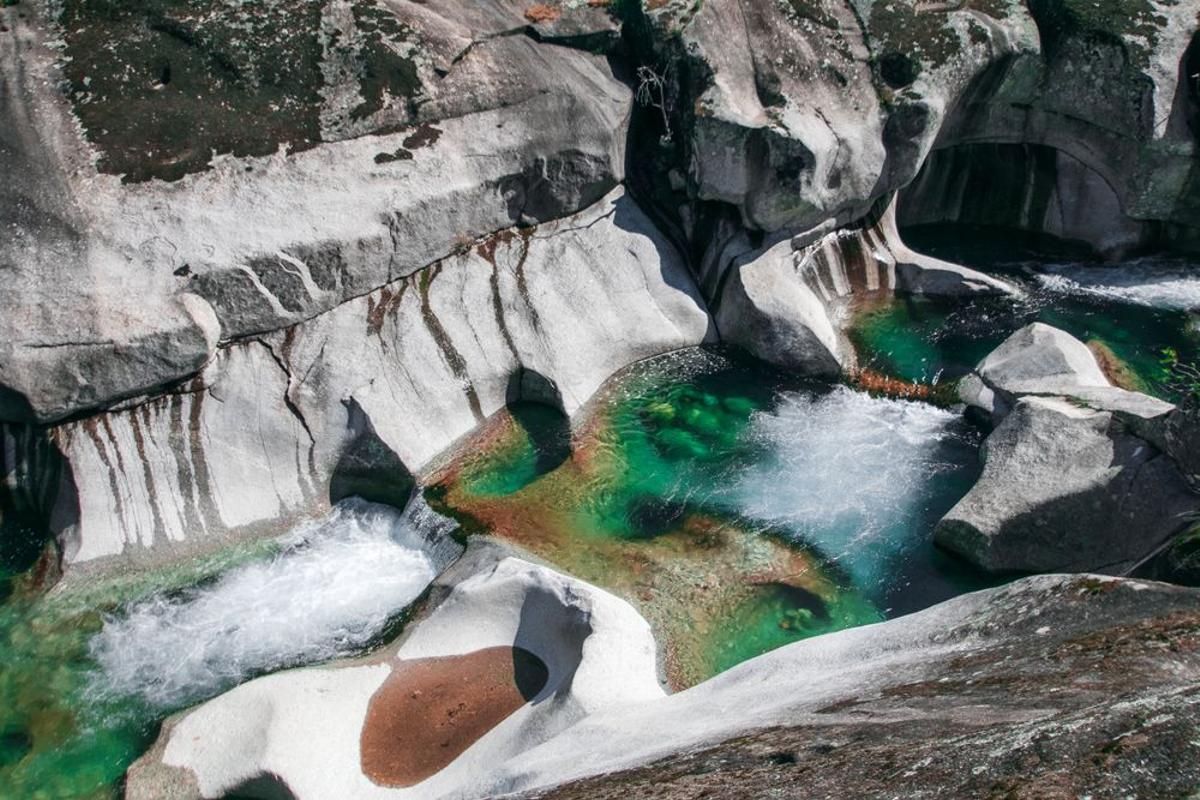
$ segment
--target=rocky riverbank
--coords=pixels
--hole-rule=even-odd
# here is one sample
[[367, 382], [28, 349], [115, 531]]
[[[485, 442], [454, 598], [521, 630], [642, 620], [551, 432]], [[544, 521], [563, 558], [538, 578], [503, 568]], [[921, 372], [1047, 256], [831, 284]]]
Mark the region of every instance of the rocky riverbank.
[[[177, 711], [126, 779], [127, 797], [484, 797], [503, 792], [638, 793], [652, 782], [667, 794], [766, 795], [802, 772], [815, 794], [875, 796], [905, 781], [915, 794], [1021, 793], [1036, 778], [1072, 794], [1170, 794], [1193, 787], [1194, 593], [1137, 579], [1053, 574], [959, 596], [1031, 573], [1103, 573], [1191, 581], [1199, 512], [1200, 299], [1188, 294], [1200, 242], [1200, 14], [1174, 0], [788, 0], [516, 0], [12, 1], [0, 4], [0, 544], [0, 624], [11, 713], [0, 712], [0, 773], [23, 795], [106, 792], [165, 714]], [[204, 645], [231, 598], [292, 594], [327, 561], [333, 586], [359, 574], [363, 624], [315, 613], [316, 640], [272, 646], [163, 681], [149, 645], [194, 620]], [[730, 391], [625, 379], [678, 351], [754, 361], [791, 381]], [[107, 728], [71, 708], [101, 708], [81, 688], [94, 667], [124, 679], [121, 697], [172, 697]], [[913, 246], [935, 227], [988, 250], [1031, 246], [1037, 267], [1024, 273]], [[112, 737], [78, 779], [59, 784], [41, 774], [97, 729]], [[424, 514], [426, 499], [447, 515], [427, 538], [380, 521], [369, 501]], [[1146, 253], [1168, 260], [1170, 278], [1098, 279], [1100, 267]], [[259, 551], [283, 553], [240, 571], [212, 567]], [[1076, 298], [1069, 313], [1033, 297], [1056, 291]], [[326, 542], [278, 539], [287, 531], [333, 531]], [[261, 673], [351, 654], [354, 659], [258, 677]], [[55, 680], [29, 688], [59, 647]]]

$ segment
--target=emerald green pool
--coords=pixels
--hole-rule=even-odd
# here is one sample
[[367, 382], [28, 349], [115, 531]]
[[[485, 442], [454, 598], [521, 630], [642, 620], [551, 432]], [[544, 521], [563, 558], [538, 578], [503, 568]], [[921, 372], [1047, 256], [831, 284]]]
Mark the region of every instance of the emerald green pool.
[[[931, 526], [966, 490], [976, 475], [978, 434], [952, 413], [929, 405], [869, 396], [844, 386], [798, 382], [724, 352], [696, 350], [641, 363], [605, 388], [572, 431], [558, 411], [522, 403], [496, 416], [427, 482], [430, 502], [474, 531], [492, 534], [628, 599], [650, 620], [663, 647], [663, 667], [675, 687], [690, 685], [763, 652], [820, 633], [882, 620], [983, 585], [981, 580], [931, 548]], [[163, 718], [260, 673], [362, 652], [393, 636], [398, 615], [453, 555], [427, 548], [429, 522], [351, 500], [331, 517], [272, 542], [236, 548], [169, 570], [128, 578], [67, 582], [46, 593], [34, 585], [37, 537], [12, 552], [0, 615], [0, 784], [4, 798], [118, 797], [121, 775], [152, 741]]]
[[700, 350], [656, 359], [630, 371], [601, 395], [572, 436], [561, 416], [543, 407], [519, 406], [496, 417], [431, 479], [438, 506], [476, 530], [503, 538], [574, 574], [626, 597], [648, 618], [665, 646], [666, 671], [674, 686], [691, 685], [757, 654], [800, 639], [917, 610], [983, 584], [982, 579], [931, 547], [932, 526], [969, 488], [977, 475], [979, 434], [953, 413], [928, 404], [873, 397], [844, 386], [798, 382], [725, 352]]
[[351, 500], [339, 505], [328, 519], [302, 526], [281, 539], [233, 547], [175, 568], [126, 577], [67, 582], [46, 593], [31, 585], [31, 573], [17, 576], [0, 610], [0, 797], [8, 799], [120, 797], [118, 783], [131, 763], [149, 747], [163, 718], [259, 674], [358, 653], [394, 636], [397, 617], [451, 558], [458, 546], [427, 549], [413, 514]]
[[258, 554], [261, 548], [244, 548], [168, 573], [140, 579], [104, 581], [76, 589], [43, 594], [28, 586], [29, 575], [13, 578], [9, 596], [0, 608], [0, 794], [6, 798], [105, 798], [119, 796], [114, 784], [152, 741], [163, 713], [150, 710], [140, 697], [96, 694], [93, 682], [96, 666], [89, 652], [89, 642], [103, 627], [103, 614], [156, 591], [168, 591], [197, 582]]

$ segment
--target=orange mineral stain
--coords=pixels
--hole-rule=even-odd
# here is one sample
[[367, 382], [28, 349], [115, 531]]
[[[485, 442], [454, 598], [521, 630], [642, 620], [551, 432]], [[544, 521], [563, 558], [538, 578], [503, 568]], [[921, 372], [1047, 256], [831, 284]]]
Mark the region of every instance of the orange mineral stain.
[[549, 674], [543, 661], [527, 650], [511, 647], [492, 647], [461, 655], [398, 662], [391, 673], [370, 700], [360, 740], [361, 763], [364, 774], [376, 784], [391, 787], [409, 787], [427, 779], [447, 766], [481, 737], [537, 695], [545, 685]]

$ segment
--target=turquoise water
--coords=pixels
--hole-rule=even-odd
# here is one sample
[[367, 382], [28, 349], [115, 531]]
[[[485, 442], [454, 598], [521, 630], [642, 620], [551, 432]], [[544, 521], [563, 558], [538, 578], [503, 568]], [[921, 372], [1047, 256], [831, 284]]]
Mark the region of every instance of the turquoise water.
[[[727, 352], [707, 350], [662, 357], [629, 372], [596, 403], [588, 422], [565, 444], [561, 426], [538, 430], [554, 413], [521, 411], [521, 418], [501, 416], [434, 481], [444, 509], [591, 582], [611, 589], [637, 605], [672, 651], [668, 672], [676, 685], [688, 685], [770, 649], [811, 636], [916, 610], [985, 584], [983, 579], [932, 547], [932, 526], [968, 489], [978, 475], [979, 433], [954, 413], [928, 404], [872, 396], [845, 386], [799, 382]], [[552, 457], [539, 456], [539, 442], [551, 443]]]
[[1178, 400], [1164, 364], [1165, 350], [1174, 350], [1183, 361], [1200, 362], [1200, 264], [1181, 258], [1144, 258], [1113, 265], [1041, 256], [1030, 252], [1003, 247], [983, 233], [974, 244], [957, 229], [920, 228], [904, 232], [911, 245], [925, 252], [971, 266], [1010, 280], [1025, 292], [1019, 300], [989, 298], [960, 303], [937, 302], [918, 298], [900, 298], [866, 307], [855, 321], [851, 334], [865, 366], [893, 376], [922, 383], [932, 383], [961, 377], [1015, 330], [1037, 320], [1054, 326], [1114, 355], [1130, 388]]
[[[650, 620], [664, 649], [664, 667], [676, 686], [689, 685], [771, 649], [814, 635], [905, 614], [990, 583], [932, 545], [933, 524], [969, 489], [978, 474], [980, 433], [947, 408], [790, 378], [721, 350], [695, 350], [639, 364], [606, 387], [574, 429], [552, 408], [520, 404], [494, 417], [431, 482], [433, 503], [470, 529], [498, 536], [631, 601]], [[450, 523], [352, 507], [278, 541], [236, 549], [165, 572], [44, 592], [36, 585], [40, 537], [24, 527], [4, 530], [0, 566], [0, 792], [3, 798], [118, 797], [120, 776], [153, 740], [163, 717], [258, 674], [364, 651], [393, 635], [406, 607], [453, 555], [430, 546], [429, 525], [444, 539]], [[1187, 261], [1148, 259], [1110, 267], [982, 252], [909, 234], [917, 246], [1008, 278], [1023, 287], [1025, 297], [946, 304], [911, 298], [865, 305], [850, 331], [866, 367], [891, 376], [932, 385], [961, 376], [1014, 330], [1036, 319], [1060, 327], [1089, 342], [1132, 387], [1171, 397], [1161, 355], [1169, 347], [1186, 360], [1200, 358], [1200, 281]]]

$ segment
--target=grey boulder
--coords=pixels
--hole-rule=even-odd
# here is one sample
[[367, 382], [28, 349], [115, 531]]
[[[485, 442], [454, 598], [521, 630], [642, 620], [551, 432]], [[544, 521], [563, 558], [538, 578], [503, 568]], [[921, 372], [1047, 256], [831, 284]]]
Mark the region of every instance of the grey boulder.
[[1129, 570], [1174, 535], [1185, 524], [1181, 514], [1200, 508], [1200, 498], [1191, 493], [1172, 459], [1144, 439], [1131, 434], [1113, 412], [1087, 408], [1064, 398], [1024, 397], [988, 438], [984, 447], [984, 471], [975, 486], [939, 523], [934, 533], [937, 543], [990, 572], [1104, 571], [1118, 574]]

